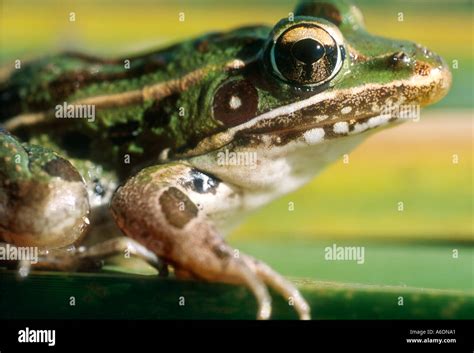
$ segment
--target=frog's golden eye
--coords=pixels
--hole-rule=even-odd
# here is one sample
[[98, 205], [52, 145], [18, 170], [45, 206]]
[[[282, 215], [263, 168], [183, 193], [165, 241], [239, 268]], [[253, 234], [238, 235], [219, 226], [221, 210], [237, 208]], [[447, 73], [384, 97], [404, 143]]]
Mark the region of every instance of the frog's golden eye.
[[278, 77], [287, 82], [294, 84], [305, 86], [319, 86], [331, 80], [341, 69], [344, 59], [345, 54], [343, 45], [322, 26], [312, 23], [301, 23], [287, 29], [274, 39], [270, 52], [270, 58], [273, 70]]

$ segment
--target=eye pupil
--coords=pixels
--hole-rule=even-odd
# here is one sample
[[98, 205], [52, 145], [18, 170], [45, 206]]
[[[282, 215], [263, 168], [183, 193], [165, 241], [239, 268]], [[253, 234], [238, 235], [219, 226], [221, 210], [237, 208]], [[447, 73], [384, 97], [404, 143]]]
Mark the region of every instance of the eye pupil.
[[299, 89], [312, 89], [317, 86], [324, 88], [324, 85], [334, 78], [340, 72], [345, 57], [342, 36], [334, 27], [334, 31], [329, 30], [332, 25], [314, 23], [306, 19], [295, 25], [283, 22], [289, 26], [280, 30], [279, 26], [275, 29], [266, 51], [268, 58], [267, 64], [277, 78], [289, 84], [298, 85]]
[[294, 58], [306, 64], [312, 64], [316, 62], [322, 58], [325, 54], [325, 49], [323, 45], [317, 41], [313, 39], [309, 38], [305, 38], [294, 43], [291, 49], [291, 52]]

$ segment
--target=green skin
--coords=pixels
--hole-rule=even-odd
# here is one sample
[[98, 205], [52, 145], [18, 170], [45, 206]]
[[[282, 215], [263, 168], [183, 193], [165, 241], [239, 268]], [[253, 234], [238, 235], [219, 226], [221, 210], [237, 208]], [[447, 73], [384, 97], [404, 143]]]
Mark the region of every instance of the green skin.
[[[248, 285], [258, 300], [258, 318], [269, 318], [271, 302], [266, 285], [270, 286], [289, 300], [303, 319], [310, 318], [309, 307], [293, 285], [266, 265], [244, 254], [237, 255], [222, 237], [247, 214], [277, 197], [294, 190], [310, 180], [326, 165], [350, 151], [380, 126], [395, 125], [402, 120], [395, 112], [403, 105], [425, 106], [441, 99], [449, 89], [451, 76], [442, 59], [425, 48], [410, 42], [386, 39], [367, 34], [359, 9], [343, 1], [302, 1], [291, 18], [280, 21], [273, 29], [265, 26], [241, 28], [227, 33], [215, 33], [136, 57], [106, 60], [70, 53], [49, 57], [26, 64], [1, 85], [0, 96], [2, 108], [0, 138], [0, 239], [17, 246], [36, 246], [49, 251], [42, 261], [43, 266], [71, 270], [126, 248], [164, 271], [164, 263], [172, 266], [177, 276]], [[115, 238], [86, 249], [77, 247], [86, 232], [110, 223], [109, 203], [116, 226], [129, 238]], [[87, 119], [57, 119], [57, 105], [94, 106], [96, 115]], [[255, 163], [236, 162], [236, 156], [256, 156]], [[315, 49], [315, 42], [324, 45], [324, 53]], [[299, 40], [314, 39], [309, 46]]]

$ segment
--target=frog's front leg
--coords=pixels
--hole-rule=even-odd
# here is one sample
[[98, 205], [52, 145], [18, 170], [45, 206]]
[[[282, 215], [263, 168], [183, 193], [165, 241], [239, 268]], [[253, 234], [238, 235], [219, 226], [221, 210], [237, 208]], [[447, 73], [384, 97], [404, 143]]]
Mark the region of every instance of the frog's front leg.
[[288, 281], [264, 264], [253, 259], [246, 255], [239, 255], [226, 243], [215, 228], [215, 221], [226, 217], [232, 212], [242, 206], [239, 191], [223, 182], [201, 172], [184, 163], [176, 163], [167, 165], [148, 167], [130, 179], [125, 185], [118, 189], [112, 200], [112, 211], [117, 223], [125, 234], [141, 243], [175, 268], [176, 273], [211, 281], [246, 285], [254, 294], [258, 303], [258, 319], [269, 319], [271, 312], [271, 299], [265, 283], [274, 288], [288, 300], [293, 299], [297, 311], [302, 319], [309, 319], [309, 307], [295, 287]]

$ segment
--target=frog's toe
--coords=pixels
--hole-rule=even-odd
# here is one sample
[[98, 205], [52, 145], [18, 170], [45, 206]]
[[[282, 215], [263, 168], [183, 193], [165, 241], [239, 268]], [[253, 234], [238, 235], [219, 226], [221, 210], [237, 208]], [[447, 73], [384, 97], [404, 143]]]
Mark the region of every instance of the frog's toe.
[[186, 267], [175, 266], [175, 275], [179, 278], [183, 278], [187, 279], [192, 278], [202, 279], [213, 282], [219, 282], [235, 284], [242, 284], [246, 286], [251, 290], [255, 297], [258, 305], [257, 316], [257, 320], [266, 320], [270, 319], [272, 308], [271, 297], [263, 280], [258, 276], [257, 272], [244, 261], [233, 256], [234, 252], [225, 242], [218, 242], [221, 243], [210, 248], [199, 248], [200, 255], [192, 257]]
[[242, 255], [243, 261], [245, 261], [248, 265], [262, 280], [285, 298], [290, 305], [294, 306], [301, 320], [308, 320], [311, 318], [310, 311], [310, 307], [296, 287], [289, 281], [266, 264], [247, 255]]
[[271, 298], [267, 289], [267, 285], [273, 289], [287, 300], [289, 305], [293, 306], [297, 312], [301, 320], [310, 320], [310, 307], [296, 287], [289, 281], [275, 271], [268, 265], [245, 254], [240, 254], [236, 257], [233, 249], [221, 239], [215, 236], [212, 242], [210, 238], [204, 243], [213, 245], [209, 247], [199, 246], [199, 253], [192, 257], [187, 264], [189, 271], [178, 269], [177, 274], [179, 278], [183, 272], [185, 278], [195, 277], [215, 282], [242, 284], [247, 286], [253, 293], [257, 300], [259, 309], [258, 308], [257, 319], [269, 320], [271, 313]]
[[93, 262], [98, 261], [117, 254], [126, 254], [133, 255], [141, 259], [157, 269], [161, 277], [168, 277], [168, 268], [166, 263], [159, 258], [151, 251], [139, 243], [132, 239], [121, 236], [104, 241], [87, 248], [88, 247], [79, 247], [75, 255], [79, 261]]

